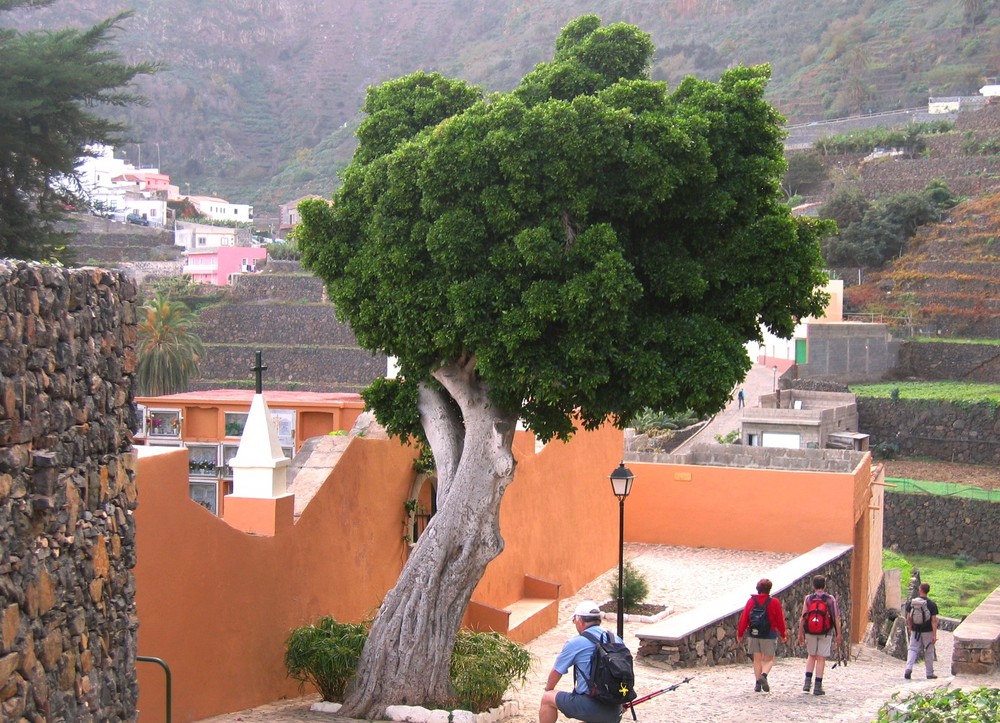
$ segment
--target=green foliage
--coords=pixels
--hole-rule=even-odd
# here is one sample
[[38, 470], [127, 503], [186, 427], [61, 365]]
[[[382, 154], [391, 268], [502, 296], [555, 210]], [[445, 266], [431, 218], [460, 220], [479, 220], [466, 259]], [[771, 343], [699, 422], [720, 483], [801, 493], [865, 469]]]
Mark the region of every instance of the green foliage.
[[975, 133], [971, 131], [967, 131], [963, 140], [961, 147], [962, 152], [971, 155], [997, 155], [1000, 151], [1000, 140], [994, 136], [981, 140], [976, 137]]
[[903, 722], [936, 723], [952, 723], [959, 720], [965, 723], [989, 723], [1000, 719], [1000, 689], [981, 687], [967, 691], [963, 689], [938, 689], [930, 692], [905, 694], [897, 693], [879, 709], [877, 723]]
[[920, 570], [921, 581], [931, 585], [930, 597], [937, 602], [941, 615], [961, 619], [968, 615], [1000, 585], [1000, 564], [976, 561], [969, 558], [947, 558], [918, 555], [903, 555], [887, 550], [883, 550], [883, 568], [897, 568], [901, 570], [901, 582], [904, 594], [914, 567]]
[[902, 150], [911, 157], [918, 155], [926, 149], [925, 136], [950, 132], [954, 127], [954, 123], [950, 121], [913, 122], [902, 127], [892, 128], [883, 127], [853, 130], [846, 133], [822, 137], [814, 143], [814, 149], [824, 155], [871, 153], [877, 148]]
[[856, 189], [840, 191], [820, 209], [820, 216], [837, 221], [839, 234], [823, 239], [823, 254], [828, 264], [839, 266], [881, 267], [889, 260], [902, 254], [906, 244], [920, 226], [940, 219], [944, 210], [952, 207], [959, 201], [942, 181], [935, 179], [920, 193], [902, 193], [872, 202], [867, 201]]
[[[57, 183], [64, 178], [72, 178], [79, 158], [87, 154], [89, 145], [115, 143], [125, 127], [95, 112], [98, 107], [125, 106], [142, 102], [140, 97], [122, 89], [137, 76], [156, 72], [157, 66], [148, 63], [128, 64], [120, 62], [117, 54], [109, 49], [112, 39], [130, 14], [126, 11], [86, 29], [22, 33], [0, 27], [0, 151], [0, 255], [30, 259], [66, 258], [64, 246], [66, 235], [55, 227], [64, 218], [66, 205], [86, 206], [69, 187]], [[8, 0], [0, 5], [0, 11], [49, 5], [55, 0]]]
[[330, 616], [319, 618], [315, 624], [294, 629], [287, 640], [284, 663], [290, 677], [298, 681], [314, 685], [320, 693], [324, 701], [341, 701], [345, 690], [353, 677], [368, 633], [367, 626], [360, 624], [340, 623]]
[[282, 243], [272, 243], [268, 245], [267, 252], [269, 257], [276, 260], [301, 260], [301, 251], [296, 241], [292, 240], [287, 240]]
[[[645, 601], [649, 592], [648, 582], [643, 574], [637, 570], [632, 561], [625, 561], [623, 567], [622, 588], [623, 606], [626, 613]], [[609, 597], [617, 601], [619, 580], [617, 573], [609, 585]]]
[[827, 170], [818, 154], [814, 152], [793, 152], [788, 157], [788, 166], [782, 181], [782, 188], [789, 199], [798, 194], [816, 190], [818, 186], [827, 179]]
[[524, 647], [513, 642], [498, 633], [474, 632], [462, 630], [457, 636], [451, 659], [451, 681], [458, 697], [458, 708], [475, 712], [482, 712], [497, 707], [502, 703], [505, 692], [513, 685], [524, 685], [531, 666], [531, 655]]
[[[851, 385], [850, 390], [859, 397], [892, 398], [907, 400], [921, 400], [944, 401], [962, 404], [974, 404], [983, 403], [995, 405], [1000, 404], [1000, 384], [953, 381], [918, 382], [896, 382]], [[898, 390], [897, 396], [893, 396], [894, 390]]]
[[689, 409], [679, 414], [672, 414], [646, 407], [630, 420], [627, 426], [634, 428], [638, 434], [650, 434], [658, 431], [682, 429], [698, 422], [701, 418]]
[[[462, 631], [457, 636], [451, 659], [451, 681], [457, 695], [459, 709], [481, 712], [497, 706], [502, 702], [504, 693], [513, 685], [524, 684], [531, 665], [531, 655], [525, 648], [496, 633]], [[338, 623], [333, 617], [325, 616], [310, 625], [294, 629], [286, 642], [285, 665], [289, 676], [296, 680], [314, 685], [326, 701], [342, 701], [346, 688], [354, 676], [368, 633], [368, 626], [363, 624]]]
[[715, 440], [720, 444], [735, 444], [740, 438], [740, 433], [738, 429], [734, 429], [724, 434], [715, 434]]
[[190, 331], [194, 318], [187, 306], [180, 302], [172, 301], [163, 296], [158, 296], [142, 308], [146, 317], [138, 326], [136, 382], [140, 394], [155, 396], [186, 391], [189, 379], [197, 374], [199, 361], [204, 355], [203, 345], [199, 337]]
[[602, 27], [594, 17], [571, 22], [557, 42], [556, 59], [535, 67], [515, 90], [475, 100], [465, 83], [417, 74], [371, 89], [365, 108], [386, 132], [365, 131], [333, 205], [317, 199], [301, 202], [297, 233], [305, 265], [325, 281], [331, 298], [364, 347], [398, 357], [402, 376], [364, 397], [382, 421], [407, 434], [419, 434], [417, 413], [403, 409], [441, 366], [474, 361], [473, 375], [496, 408], [522, 419], [543, 440], [569, 437], [577, 420], [592, 429], [609, 417], [622, 427], [644, 407], [710, 414], [723, 406], [749, 367], [743, 344], [760, 336], [760, 322], [779, 335], [790, 335], [796, 318], [821, 312], [823, 301], [818, 238], [830, 225], [793, 217], [782, 202], [779, 182], [784, 166], [779, 115], [762, 99], [770, 71], [766, 67], [729, 69], [718, 83], [689, 78], [672, 93], [646, 76], [652, 47], [647, 35], [623, 23]]

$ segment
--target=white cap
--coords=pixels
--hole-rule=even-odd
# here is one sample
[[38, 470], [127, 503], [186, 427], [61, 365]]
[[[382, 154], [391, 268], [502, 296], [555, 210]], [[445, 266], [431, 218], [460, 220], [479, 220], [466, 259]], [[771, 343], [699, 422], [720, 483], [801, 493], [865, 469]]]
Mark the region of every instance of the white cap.
[[592, 618], [592, 617], [601, 617], [601, 611], [598, 605], [594, 601], [586, 600], [578, 604], [574, 612], [574, 617]]

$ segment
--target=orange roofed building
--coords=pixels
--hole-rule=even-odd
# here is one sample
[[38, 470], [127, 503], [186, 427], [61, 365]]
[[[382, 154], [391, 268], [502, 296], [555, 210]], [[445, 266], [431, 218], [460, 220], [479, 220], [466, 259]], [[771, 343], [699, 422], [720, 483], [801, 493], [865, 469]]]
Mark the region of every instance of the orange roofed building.
[[[150, 397], [136, 397], [139, 415], [136, 443], [154, 446], [187, 447], [189, 455], [189, 487], [191, 498], [215, 514], [222, 515], [225, 496], [233, 492], [233, 471], [229, 463], [235, 457], [254, 396], [254, 390], [220, 389]], [[290, 460], [306, 439], [350, 430], [364, 409], [364, 403], [359, 394], [280, 391], [264, 391], [263, 396], [275, 425], [282, 450]]]

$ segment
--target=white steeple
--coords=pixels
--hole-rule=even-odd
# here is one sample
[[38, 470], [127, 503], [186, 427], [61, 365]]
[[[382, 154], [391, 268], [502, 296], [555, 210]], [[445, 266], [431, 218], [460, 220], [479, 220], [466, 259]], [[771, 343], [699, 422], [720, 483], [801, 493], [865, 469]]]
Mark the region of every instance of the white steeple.
[[274, 498], [286, 495], [286, 472], [290, 461], [284, 454], [280, 445], [276, 427], [262, 393], [261, 373], [267, 368], [261, 365], [261, 352], [257, 350], [254, 370], [257, 375], [256, 390], [236, 454], [229, 463], [233, 470], [233, 496], [249, 498]]

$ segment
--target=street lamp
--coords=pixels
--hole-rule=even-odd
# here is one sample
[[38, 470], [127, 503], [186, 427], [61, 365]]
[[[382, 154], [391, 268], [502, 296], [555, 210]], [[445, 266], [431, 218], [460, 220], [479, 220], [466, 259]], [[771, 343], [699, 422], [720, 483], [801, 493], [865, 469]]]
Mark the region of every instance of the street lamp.
[[619, 638], [623, 638], [624, 628], [624, 597], [623, 593], [624, 571], [624, 508], [625, 498], [629, 495], [635, 475], [622, 463], [611, 473], [610, 479], [614, 495], [618, 498], [620, 507], [619, 526], [619, 559], [617, 613], [617, 633]]

